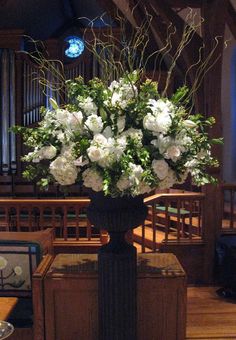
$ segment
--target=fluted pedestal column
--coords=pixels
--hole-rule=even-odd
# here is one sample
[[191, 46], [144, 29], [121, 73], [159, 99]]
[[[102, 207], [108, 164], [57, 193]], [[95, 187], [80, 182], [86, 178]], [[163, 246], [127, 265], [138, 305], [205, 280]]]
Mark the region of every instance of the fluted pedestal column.
[[126, 231], [139, 225], [143, 222], [146, 216], [147, 209], [143, 202], [142, 197], [131, 198], [127, 197], [123, 198], [118, 198], [104, 197], [101, 192], [91, 196], [91, 203], [88, 210], [88, 216], [91, 222], [97, 227], [101, 229], [106, 229], [110, 235], [110, 240], [108, 244], [101, 247], [98, 255], [99, 285], [99, 332], [100, 340], [137, 340], [137, 305], [136, 252], [136, 248], [125, 241], [125, 235]]

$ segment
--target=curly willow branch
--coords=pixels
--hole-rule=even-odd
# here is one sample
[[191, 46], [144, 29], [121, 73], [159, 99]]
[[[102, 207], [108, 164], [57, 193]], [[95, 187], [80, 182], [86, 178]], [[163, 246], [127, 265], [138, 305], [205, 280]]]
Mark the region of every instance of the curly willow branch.
[[[78, 20], [87, 20], [88, 22], [83, 34], [87, 50], [92, 54], [94, 60], [99, 66], [98, 72], [102, 81], [108, 83], [114, 79], [118, 79], [125, 73], [129, 73], [136, 70], [141, 73], [145, 74], [150, 65], [153, 64], [153, 76], [158, 70], [158, 83], [160, 83], [163, 67], [167, 62], [168, 70], [164, 88], [161, 95], [166, 96], [169, 87], [172, 83], [172, 76], [177, 69], [179, 59], [186, 48], [191, 42], [197, 31], [201, 29], [201, 25], [204, 21], [203, 17], [197, 20], [197, 15], [191, 8], [185, 19], [186, 24], [184, 25], [182, 35], [177, 46], [175, 42], [178, 32], [176, 27], [171, 23], [166, 29], [166, 39], [162, 47], [150, 52], [150, 32], [152, 28], [153, 17], [144, 6], [144, 18], [135, 29], [122, 14], [117, 10], [114, 25], [106, 22], [105, 17], [105, 13], [91, 20], [85, 17], [78, 18]], [[34, 77], [42, 86], [45, 93], [47, 88], [57, 92], [62, 96], [65, 92], [64, 84], [65, 84], [64, 68], [62, 62], [55, 60], [48, 60], [45, 54], [45, 49], [43, 44], [30, 38], [35, 47], [35, 54], [28, 53], [33, 60], [39, 67], [39, 75], [35, 72]], [[186, 85], [189, 75], [195, 71], [195, 76], [187, 99], [193, 103], [194, 95], [199, 88], [206, 73], [213, 67], [221, 56], [214, 57], [219, 41], [219, 37], [215, 37], [215, 44], [207, 57], [203, 59], [205, 46], [203, 45], [199, 48], [197, 60], [188, 68], [183, 77], [183, 85]], [[102, 21], [105, 29], [101, 30], [95, 28], [95, 24], [98, 19]], [[138, 2], [131, 11], [133, 17], [138, 6]]]
[[64, 83], [65, 85], [64, 67], [63, 63], [59, 60], [49, 59], [48, 54], [44, 45], [42, 41], [36, 40], [28, 36], [24, 35], [34, 46], [34, 53], [30, 53], [26, 51], [21, 52], [29, 56], [32, 61], [36, 64], [38, 68], [38, 72], [34, 72], [35, 76], [32, 81], [37, 81], [41, 85], [44, 96], [48, 96], [47, 89], [49, 89], [53, 92], [57, 92], [62, 99], [65, 93], [65, 92]]

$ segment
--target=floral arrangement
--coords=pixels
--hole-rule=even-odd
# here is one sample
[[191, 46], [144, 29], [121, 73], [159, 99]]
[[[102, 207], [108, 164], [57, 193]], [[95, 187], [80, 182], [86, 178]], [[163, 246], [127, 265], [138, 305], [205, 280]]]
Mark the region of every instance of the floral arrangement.
[[129, 195], [133, 196], [148, 193], [153, 189], [160, 189], [169, 188], [176, 184], [183, 183], [190, 174], [194, 183], [198, 185], [214, 182], [214, 178], [207, 174], [206, 168], [210, 166], [217, 166], [217, 160], [211, 156], [211, 145], [221, 141], [217, 139], [210, 139], [206, 130], [214, 124], [214, 118], [205, 119], [200, 114], [192, 115], [188, 113], [188, 90], [185, 86], [180, 88], [169, 98], [161, 95], [158, 90], [158, 84], [149, 79], [145, 79], [141, 71], [135, 70], [113, 81], [108, 85], [97, 77], [85, 84], [82, 77], [67, 81], [66, 85], [68, 97], [68, 103], [62, 107], [58, 106], [55, 100], [51, 99], [52, 109], [42, 109], [43, 118], [37, 128], [15, 127], [13, 131], [22, 133], [25, 144], [32, 149], [22, 160], [30, 163], [24, 172], [24, 176], [31, 180], [37, 178], [41, 187], [46, 187], [51, 183], [55, 182], [65, 187], [78, 182], [95, 191], [102, 191], [107, 195], [114, 197]]

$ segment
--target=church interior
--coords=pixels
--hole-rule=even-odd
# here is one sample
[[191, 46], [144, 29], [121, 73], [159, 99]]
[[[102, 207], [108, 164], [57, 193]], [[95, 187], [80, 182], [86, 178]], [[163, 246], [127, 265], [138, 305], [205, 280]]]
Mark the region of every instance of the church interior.
[[[22, 340], [197, 340], [236, 339], [236, 143], [236, 0], [51, 0], [0, 0], [0, 339]], [[197, 186], [192, 179], [194, 175], [167, 187], [153, 188], [141, 198], [146, 214], [141, 223], [116, 233], [108, 230], [100, 221], [91, 202], [88, 188], [76, 182], [62, 190], [58, 183], [45, 183], [45, 191], [39, 186], [37, 177], [24, 175], [28, 171], [23, 157], [29, 150], [31, 134], [25, 137], [14, 131], [14, 126], [21, 126], [24, 131], [32, 131], [40, 125], [47, 114], [42, 108], [59, 110], [63, 105], [67, 94], [61, 83], [61, 72], [65, 82], [82, 77], [86, 85], [94, 78], [102, 78], [106, 72], [113, 81], [106, 51], [104, 39], [112, 39], [112, 61], [116, 58], [118, 48], [124, 44], [125, 33], [138, 46], [132, 55], [135, 64], [140, 56], [145, 63], [144, 77], [152, 79], [169, 98], [183, 83], [192, 90], [191, 115], [203, 114], [204, 118], [213, 117], [216, 123], [206, 130], [212, 140], [223, 138], [223, 143], [212, 144], [212, 153], [220, 165], [207, 167], [206, 172], [218, 181]], [[100, 260], [101, 249], [109, 249], [109, 239], [114, 237], [117, 246], [135, 249], [137, 260], [133, 273], [125, 262], [123, 269], [107, 269], [109, 262], [105, 257]], [[123, 220], [129, 222], [141, 213], [131, 208], [125, 207], [131, 217]], [[135, 288], [131, 289], [127, 282], [132, 279]], [[140, 54], [138, 48], [141, 44], [146, 48]], [[95, 39], [102, 44], [91, 47]], [[176, 162], [169, 159], [168, 164], [175, 166]], [[125, 241], [119, 239], [125, 230]], [[113, 257], [120, 256], [116, 248]], [[121, 59], [119, 67], [125, 67]], [[123, 50], [134, 46], [127, 45]], [[142, 28], [141, 34], [135, 33]]]

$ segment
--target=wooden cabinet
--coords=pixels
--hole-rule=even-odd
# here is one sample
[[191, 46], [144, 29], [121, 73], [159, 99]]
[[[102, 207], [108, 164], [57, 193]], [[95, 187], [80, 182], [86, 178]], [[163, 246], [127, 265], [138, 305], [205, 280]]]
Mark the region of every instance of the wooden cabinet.
[[[44, 281], [44, 285], [46, 340], [98, 340], [98, 302], [97, 267], [97, 254], [60, 254], [57, 255], [48, 272]], [[186, 280], [185, 273], [174, 255], [170, 254], [140, 254], [138, 260], [138, 340], [185, 340], [186, 316]]]

